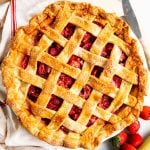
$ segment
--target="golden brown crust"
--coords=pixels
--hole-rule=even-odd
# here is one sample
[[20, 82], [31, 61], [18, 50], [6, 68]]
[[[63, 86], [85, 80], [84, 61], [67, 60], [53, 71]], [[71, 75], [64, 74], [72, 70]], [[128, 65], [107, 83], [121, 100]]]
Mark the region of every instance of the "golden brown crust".
[[[10, 53], [4, 60], [2, 66], [3, 82], [7, 89], [7, 102], [19, 118], [22, 123], [32, 134], [53, 145], [60, 145], [72, 148], [82, 147], [90, 150], [98, 147], [102, 140], [112, 134], [114, 131], [122, 129], [136, 120], [142, 107], [144, 97], [146, 88], [147, 76], [138, 52], [137, 43], [133, 38], [129, 36], [129, 26], [122, 20], [113, 14], [110, 14], [99, 8], [86, 3], [77, 3], [64, 1], [60, 1], [50, 5], [45, 9], [43, 13], [33, 17], [30, 21], [29, 26], [21, 27], [18, 29], [10, 47]], [[78, 54], [85, 62], [81, 71], [66, 64], [68, 59], [72, 54], [74, 50], [80, 42], [86, 30], [97, 37], [95, 42], [89, 52], [82, 49]], [[57, 86], [57, 82], [60, 72], [64, 73], [75, 78], [77, 80], [70, 90]], [[51, 93], [57, 93], [58, 96], [64, 99], [63, 103], [58, 112], [45, 108]], [[54, 68], [47, 80], [44, 79], [36, 75], [36, 66], [37, 60]], [[43, 89], [36, 103], [34, 103], [25, 97], [30, 84], [32, 84]], [[77, 26], [78, 26], [73, 36], [69, 41], [60, 34], [60, 33], [69, 21]], [[65, 47], [57, 58], [52, 57], [45, 52], [52, 43], [54, 41]], [[109, 59], [98, 57], [99, 53], [107, 42], [110, 42], [116, 45]], [[107, 110], [97, 107], [98, 101], [102, 96], [102, 93], [115, 98]], [[79, 92], [86, 83], [92, 86], [94, 89], [87, 101], [78, 96]], [[73, 104], [77, 105], [79, 107], [83, 109], [77, 121], [72, 120], [67, 116]], [[90, 75], [91, 73], [91, 69], [93, 65], [103, 66], [104, 70], [100, 78], [96, 78]], [[120, 89], [115, 88], [111, 83], [111, 79], [114, 72], [123, 79]], [[24, 54], [30, 55], [31, 58], [29, 62], [28, 67], [24, 70], [18, 66]], [[33, 38], [37, 31], [41, 31], [44, 34], [37, 46], [33, 46]], [[125, 67], [118, 64], [119, 58], [121, 54], [121, 49], [128, 57]], [[92, 126], [88, 127], [86, 125], [92, 114], [93, 114], [99, 118]], [[98, 26], [91, 22], [94, 20], [101, 23], [104, 27], [101, 32]], [[66, 135], [60, 128], [61, 124], [71, 131]], [[47, 125], [41, 122], [41, 118], [47, 118], [52, 121]], [[137, 85], [133, 93], [131, 89], [132, 85]], [[102, 44], [98, 44], [100, 40]], [[114, 112], [118, 111], [116, 114]]]

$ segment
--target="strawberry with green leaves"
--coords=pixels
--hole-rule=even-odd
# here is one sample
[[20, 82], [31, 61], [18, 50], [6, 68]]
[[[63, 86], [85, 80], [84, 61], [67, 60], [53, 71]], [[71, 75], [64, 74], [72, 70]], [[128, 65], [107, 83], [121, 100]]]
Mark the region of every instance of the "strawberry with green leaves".
[[128, 137], [127, 133], [123, 131], [121, 132], [117, 135], [112, 138], [111, 139], [110, 141], [112, 145], [115, 150], [120, 148], [120, 146], [126, 142]]

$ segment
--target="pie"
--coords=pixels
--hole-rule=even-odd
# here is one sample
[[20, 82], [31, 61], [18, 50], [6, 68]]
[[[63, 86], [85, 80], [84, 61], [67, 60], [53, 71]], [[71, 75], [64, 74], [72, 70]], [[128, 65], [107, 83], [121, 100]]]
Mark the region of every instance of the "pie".
[[83, 148], [91, 150], [99, 147], [102, 141], [116, 131], [124, 128], [129, 125], [137, 119], [142, 108], [143, 100], [146, 94], [147, 74], [140, 55], [136, 40], [131, 37], [131, 31], [129, 25], [114, 14], [107, 13], [102, 9], [87, 3], [80, 3], [65, 1], [61, 1], [49, 5], [42, 13], [35, 16], [29, 21], [29, 25], [17, 29], [15, 36], [11, 41], [9, 54], [3, 61], [2, 68], [3, 82], [7, 90], [7, 103], [13, 110], [18, 117], [23, 126], [29, 130], [33, 135], [52, 145], [57, 145], [72, 148]]

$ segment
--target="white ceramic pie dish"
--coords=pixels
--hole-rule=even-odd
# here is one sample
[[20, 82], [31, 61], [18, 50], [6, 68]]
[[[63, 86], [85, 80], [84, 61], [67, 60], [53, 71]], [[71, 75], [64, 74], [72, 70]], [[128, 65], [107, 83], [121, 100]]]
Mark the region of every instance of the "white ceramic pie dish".
[[[50, 148], [52, 150], [52, 149], [62, 149], [62, 148], [55, 147], [55, 148]], [[143, 50], [142, 50], [142, 47], [141, 47], [141, 54], [142, 54]], [[113, 135], [117, 134], [119, 131], [117, 131]], [[104, 140], [106, 140], [105, 138]], [[139, 43], [140, 44], [140, 43]], [[140, 46], [141, 46], [141, 45]], [[109, 137], [110, 138], [110, 137]], [[108, 139], [108, 138], [107, 138]], [[65, 148], [64, 149], [65, 149]], [[103, 150], [103, 149], [102, 149]]]

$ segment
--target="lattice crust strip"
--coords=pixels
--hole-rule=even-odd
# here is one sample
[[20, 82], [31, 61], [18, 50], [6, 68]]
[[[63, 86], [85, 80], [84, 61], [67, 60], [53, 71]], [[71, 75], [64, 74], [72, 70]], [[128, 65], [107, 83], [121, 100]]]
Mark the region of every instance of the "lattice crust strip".
[[[129, 28], [127, 24], [119, 18], [114, 15], [106, 13], [101, 9], [85, 3], [74, 3], [61, 1], [48, 6], [43, 13], [32, 18], [29, 25], [18, 29], [12, 43], [9, 56], [4, 60], [2, 69], [3, 73], [4, 83], [8, 90], [7, 102], [19, 117], [22, 123], [32, 134], [49, 143], [55, 145], [63, 145], [72, 148], [82, 147], [88, 149], [95, 149], [105, 137], [107, 137], [115, 131], [123, 128], [132, 123], [138, 117], [142, 104], [145, 91], [146, 75], [141, 62], [135, 42], [129, 35]], [[59, 78], [63, 74], [71, 77], [75, 80], [69, 89], [58, 85]], [[50, 68], [49, 74], [46, 79], [37, 74], [38, 66], [38, 61]], [[49, 102], [53, 95], [59, 97], [62, 101], [58, 110], [53, 110], [48, 108]], [[82, 68], [73, 66], [68, 63], [73, 54], [83, 60]], [[27, 96], [31, 85], [38, 88], [36, 89], [40, 91], [35, 102]], [[69, 23], [73, 25], [74, 31], [71, 37], [66, 37], [62, 34], [64, 29]], [[112, 99], [112, 100], [107, 108], [100, 107], [100, 101], [106, 95]], [[73, 107], [78, 107], [81, 111], [77, 119], [73, 120], [69, 115]], [[86, 84], [92, 89], [90, 94], [86, 99], [79, 95], [84, 88]], [[93, 37], [93, 42], [90, 47], [86, 46], [81, 46], [86, 35]], [[108, 43], [113, 45], [109, 58], [102, 55], [104, 50]], [[48, 50], [55, 45], [62, 51], [56, 56], [50, 55]], [[102, 71], [98, 78], [91, 73], [95, 66], [101, 67]], [[115, 86], [112, 81], [115, 75], [122, 79], [119, 87]], [[28, 63], [26, 67], [22, 68], [20, 64], [24, 56], [28, 56]], [[127, 58], [124, 64], [119, 63], [123, 53]], [[95, 118], [95, 121], [90, 126], [91, 118]], [[47, 124], [42, 121], [43, 118], [47, 120]], [[134, 92], [132, 92], [134, 86]], [[65, 133], [62, 128], [66, 131]]]

